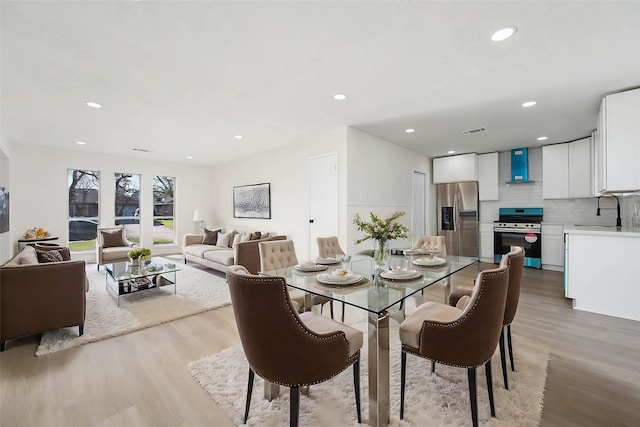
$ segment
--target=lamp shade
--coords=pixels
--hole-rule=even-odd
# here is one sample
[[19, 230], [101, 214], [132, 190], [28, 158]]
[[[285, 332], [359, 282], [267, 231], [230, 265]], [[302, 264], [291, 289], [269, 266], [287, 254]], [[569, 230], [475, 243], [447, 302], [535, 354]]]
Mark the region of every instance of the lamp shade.
[[195, 211], [194, 209], [193, 220], [194, 222], [198, 222], [203, 220], [200, 210], [196, 209]]

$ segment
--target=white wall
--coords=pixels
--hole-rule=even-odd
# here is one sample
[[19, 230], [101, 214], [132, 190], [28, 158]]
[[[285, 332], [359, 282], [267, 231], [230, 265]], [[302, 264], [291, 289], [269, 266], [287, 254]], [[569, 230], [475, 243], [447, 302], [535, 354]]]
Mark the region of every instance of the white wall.
[[[373, 248], [373, 243], [364, 243], [355, 247], [356, 232], [352, 222], [357, 211], [363, 216], [373, 212], [386, 216], [400, 209], [408, 213], [402, 219], [403, 224], [410, 226], [412, 201], [412, 175], [414, 170], [423, 171], [430, 177], [430, 160], [424, 156], [351, 128], [341, 127], [308, 140], [292, 145], [214, 167], [212, 173], [212, 208], [211, 215], [214, 219], [210, 227], [232, 227], [243, 230], [259, 230], [286, 234], [295, 244], [299, 260], [309, 259], [314, 253], [315, 243], [309, 241], [309, 198], [308, 157], [331, 152], [338, 152], [339, 219], [338, 217], [340, 245], [349, 253], [355, 253], [368, 248]], [[271, 182], [272, 216], [271, 220], [233, 218], [232, 199], [232, 190], [234, 186], [260, 183]], [[433, 213], [427, 207], [427, 229], [429, 231]], [[393, 242], [393, 246], [408, 247], [409, 240]], [[432, 199], [432, 187], [428, 187], [427, 201]]]
[[[340, 127], [299, 143], [257, 154], [212, 168], [211, 185], [211, 209], [210, 214], [213, 220], [209, 225], [211, 228], [219, 226], [235, 228], [241, 230], [256, 230], [284, 234], [294, 241], [298, 258], [302, 261], [311, 257], [309, 237], [309, 188], [308, 161], [309, 157], [331, 152], [337, 152], [338, 161], [339, 235], [342, 244], [346, 243], [345, 237], [346, 207], [346, 127]], [[271, 188], [271, 219], [250, 219], [233, 217], [233, 186], [270, 182]]]
[[[367, 219], [370, 212], [385, 218], [397, 211], [403, 211], [407, 214], [400, 218], [400, 222], [410, 228], [412, 207], [412, 176], [414, 170], [422, 172], [431, 177], [431, 160], [425, 156], [352, 128], [348, 128], [347, 134], [348, 148], [347, 166], [348, 176], [347, 208], [348, 228], [347, 237], [348, 243], [346, 249], [347, 253], [355, 253], [367, 249], [373, 249], [373, 242], [367, 241], [355, 246], [355, 241], [363, 235], [351, 224], [356, 213]], [[428, 204], [426, 211], [427, 233], [433, 233], [433, 209], [429, 201], [433, 200], [434, 185], [428, 185], [426, 197]], [[410, 247], [417, 236], [411, 236], [410, 239], [391, 241], [391, 247]]]
[[[114, 187], [114, 173], [134, 173], [142, 175], [141, 188], [142, 192], [141, 209], [143, 224], [141, 245], [152, 248], [153, 254], [180, 253], [183, 234], [197, 231], [197, 225], [192, 221], [194, 208], [210, 210], [210, 168], [178, 163], [168, 163], [153, 161], [143, 161], [133, 158], [55, 149], [27, 144], [14, 144], [12, 148], [11, 169], [11, 239], [15, 252], [17, 239], [28, 229], [38, 226], [46, 228], [52, 235], [59, 236], [58, 244], [67, 245], [68, 194], [67, 169], [83, 169], [100, 171], [101, 176], [100, 201], [100, 226], [113, 225], [115, 216]], [[175, 211], [176, 245], [152, 246], [152, 216], [153, 212], [152, 179], [154, 175], [175, 177]]]

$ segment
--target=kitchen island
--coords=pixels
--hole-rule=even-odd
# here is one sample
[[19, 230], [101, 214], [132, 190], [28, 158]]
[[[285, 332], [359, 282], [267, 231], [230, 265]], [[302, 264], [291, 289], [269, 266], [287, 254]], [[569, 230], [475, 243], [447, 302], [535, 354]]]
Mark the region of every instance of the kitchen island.
[[610, 227], [606, 226], [577, 226], [565, 228], [565, 297], [573, 299], [573, 308], [617, 317], [640, 321], [640, 309], [638, 303], [640, 299], [640, 229]]

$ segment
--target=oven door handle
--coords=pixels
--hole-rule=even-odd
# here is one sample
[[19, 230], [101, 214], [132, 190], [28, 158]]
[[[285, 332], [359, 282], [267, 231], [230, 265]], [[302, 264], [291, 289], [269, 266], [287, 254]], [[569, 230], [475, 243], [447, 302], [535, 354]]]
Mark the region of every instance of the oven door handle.
[[494, 229], [494, 232], [503, 233], [514, 233], [525, 234], [530, 233], [537, 234], [541, 234], [541, 230], [523, 229]]

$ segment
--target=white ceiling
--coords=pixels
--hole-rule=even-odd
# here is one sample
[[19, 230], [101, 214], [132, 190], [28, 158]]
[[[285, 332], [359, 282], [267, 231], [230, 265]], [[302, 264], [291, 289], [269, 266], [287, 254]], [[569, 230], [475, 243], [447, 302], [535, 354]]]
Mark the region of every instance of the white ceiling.
[[[282, 2], [260, 1], [1, 1], [1, 137], [12, 145], [23, 143], [205, 165], [214, 165], [278, 146], [299, 142], [314, 134], [340, 126], [350, 126], [430, 156], [443, 156], [450, 150], [478, 153], [543, 144], [535, 139], [543, 134], [550, 138], [543, 143], [564, 142], [589, 135], [595, 127], [599, 102], [604, 95], [640, 86], [640, 2], [588, 1], [435, 2], [401, 1], [294, 1]], [[489, 40], [490, 33], [505, 26], [518, 26], [516, 36], [498, 43]], [[461, 131], [483, 126], [484, 133], [466, 136]], [[349, 95], [347, 101], [337, 102], [331, 96], [339, 91]], [[537, 100], [535, 108], [521, 108], [522, 101]], [[103, 109], [88, 108], [85, 101], [101, 102]], [[133, 148], [149, 149], [150, 153], [134, 152]], [[417, 129], [412, 135], [403, 131], [408, 127]]]

